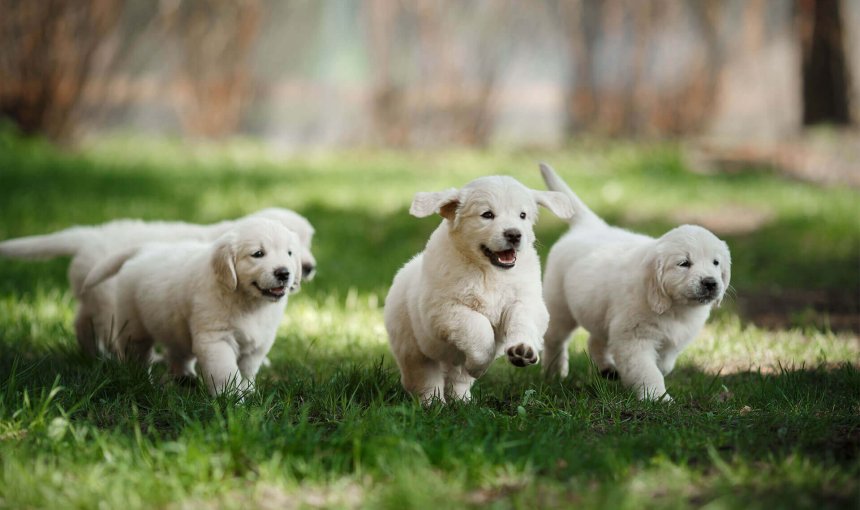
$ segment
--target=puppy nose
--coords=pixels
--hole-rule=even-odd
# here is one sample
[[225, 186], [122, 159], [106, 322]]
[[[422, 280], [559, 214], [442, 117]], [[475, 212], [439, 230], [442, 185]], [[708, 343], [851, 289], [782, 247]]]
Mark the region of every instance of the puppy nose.
[[304, 279], [308, 279], [312, 277], [314, 275], [315, 271], [315, 266], [312, 264], [303, 264], [302, 267], [302, 276]]
[[718, 283], [716, 279], [712, 277], [706, 277], [701, 280], [702, 285], [707, 291], [712, 291], [716, 290]]
[[274, 276], [280, 281], [284, 282], [288, 280], [290, 275], [289, 270], [285, 267], [279, 267], [274, 270]]
[[503, 233], [505, 239], [515, 246], [519, 244], [521, 239], [522, 235], [519, 229], [506, 229]]

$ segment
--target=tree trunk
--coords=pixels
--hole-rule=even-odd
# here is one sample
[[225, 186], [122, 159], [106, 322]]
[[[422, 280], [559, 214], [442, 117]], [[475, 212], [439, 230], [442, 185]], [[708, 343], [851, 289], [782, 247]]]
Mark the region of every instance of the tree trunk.
[[840, 7], [840, 0], [800, 0], [802, 58], [803, 98], [803, 125], [826, 123], [844, 125], [851, 123], [848, 96], [848, 79], [844, 47]]

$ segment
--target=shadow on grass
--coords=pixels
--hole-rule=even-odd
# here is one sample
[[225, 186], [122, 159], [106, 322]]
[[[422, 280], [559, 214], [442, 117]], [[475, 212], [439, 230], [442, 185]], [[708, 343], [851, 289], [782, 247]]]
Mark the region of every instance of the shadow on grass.
[[479, 470], [510, 464], [562, 482], [577, 475], [609, 481], [660, 458], [707, 473], [725, 462], [766, 462], [798, 456], [827, 465], [855, 466], [860, 455], [860, 422], [857, 418], [860, 372], [851, 365], [780, 370], [774, 373], [744, 372], [719, 377], [686, 365], [666, 379], [676, 404], [638, 402], [620, 384], [601, 379], [583, 353], [573, 353], [571, 376], [563, 382], [543, 379], [537, 366], [518, 370], [500, 359], [475, 388], [474, 403], [423, 408], [400, 389], [398, 373], [384, 349], [370, 348], [335, 356], [307, 354], [302, 360], [288, 355], [260, 374], [258, 392], [240, 403], [233, 397], [210, 398], [201, 386], [187, 387], [151, 376], [143, 369], [114, 362], [82, 359], [70, 346], [21, 352], [5, 348], [0, 356], [0, 409], [7, 420], [12, 410], [21, 408], [25, 390], [35, 404], [58, 383], [63, 389], [52, 402], [75, 424], [89, 426], [132, 439], [139, 433], [155, 444], [205, 435], [215, 448], [232, 448], [237, 435], [253, 437], [254, 443], [243, 444], [238, 470], [247, 472], [277, 450], [308, 462], [322, 462], [327, 470], [346, 475], [357, 469], [385, 472], [387, 464], [407, 451], [420, 451], [430, 465], [442, 470], [460, 468], [460, 462]]

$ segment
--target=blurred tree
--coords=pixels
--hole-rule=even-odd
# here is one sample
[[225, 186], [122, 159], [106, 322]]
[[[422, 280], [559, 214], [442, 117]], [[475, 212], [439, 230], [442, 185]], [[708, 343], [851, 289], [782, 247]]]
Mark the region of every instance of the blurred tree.
[[367, 42], [373, 73], [371, 99], [371, 109], [376, 136], [386, 145], [401, 146], [433, 144], [442, 142], [481, 146], [488, 144], [496, 114], [495, 96], [500, 76], [516, 42], [509, 34], [512, 24], [522, 22], [523, 14], [529, 7], [513, 2], [482, 1], [471, 2], [441, 1], [401, 2], [394, 0], [372, 0], [364, 4]]
[[[720, 2], [716, 0], [657, 0], [646, 2], [626, 0], [563, 0], [560, 4], [560, 21], [566, 34], [571, 62], [566, 99], [566, 127], [569, 134], [590, 131], [611, 136], [626, 136], [638, 134], [673, 135], [700, 131], [712, 112], [722, 60], [722, 50], [718, 32], [720, 20]], [[663, 76], [653, 70], [662, 62], [671, 62], [675, 68], [686, 67], [683, 71]], [[672, 32], [666, 28], [678, 30], [688, 26], [697, 34], [692, 38], [682, 31]]]
[[10, 117], [25, 134], [42, 133], [55, 140], [67, 140], [76, 130], [81, 99], [89, 83], [99, 78], [106, 59], [96, 59], [98, 50], [107, 37], [117, 26], [120, 19], [121, 0], [81, 0], [72, 2], [63, 0], [1, 0], [0, 7], [0, 40], [4, 46], [0, 52], [0, 116]]
[[802, 52], [803, 94], [803, 124], [808, 125], [822, 123], [828, 123], [844, 125], [850, 123], [849, 94], [849, 85], [840, 8], [840, 0], [800, 0], [800, 31]]
[[177, 110], [185, 132], [196, 136], [221, 137], [234, 133], [239, 126], [242, 113], [252, 98], [254, 88], [250, 66], [250, 55], [259, 34], [261, 7], [260, 0], [174, 0], [162, 2], [162, 20], [170, 35], [179, 41], [179, 69], [175, 76], [175, 89], [177, 93]]

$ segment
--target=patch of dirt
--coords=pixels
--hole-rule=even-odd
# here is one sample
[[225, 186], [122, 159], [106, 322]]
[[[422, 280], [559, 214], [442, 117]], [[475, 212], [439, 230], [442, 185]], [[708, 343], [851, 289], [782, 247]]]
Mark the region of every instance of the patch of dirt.
[[706, 174], [723, 173], [738, 173], [755, 169], [768, 170], [795, 179], [827, 186], [848, 186], [860, 188], [860, 133], [854, 130], [837, 131], [811, 131], [791, 140], [767, 143], [721, 143], [704, 141], [690, 145], [687, 149], [687, 162], [693, 171]]
[[763, 328], [775, 330], [793, 327], [813, 327], [821, 330], [860, 332], [860, 290], [851, 290], [839, 289], [833, 290], [781, 289], [772, 291], [746, 292], [737, 295], [737, 301], [741, 318]]

